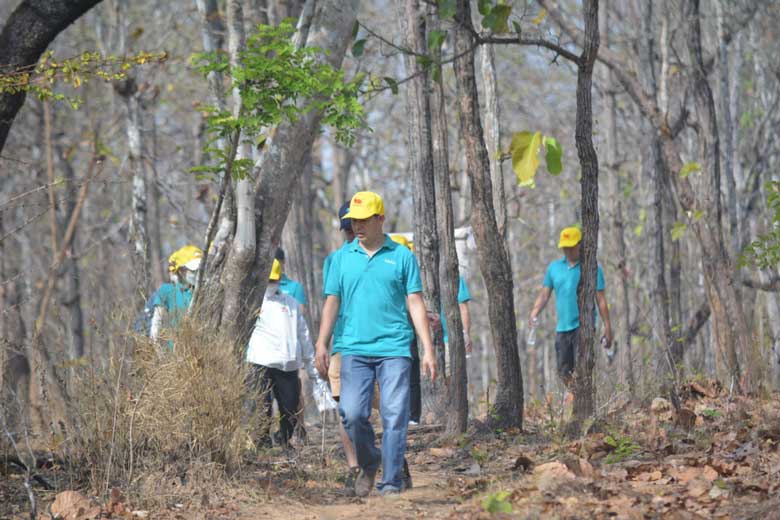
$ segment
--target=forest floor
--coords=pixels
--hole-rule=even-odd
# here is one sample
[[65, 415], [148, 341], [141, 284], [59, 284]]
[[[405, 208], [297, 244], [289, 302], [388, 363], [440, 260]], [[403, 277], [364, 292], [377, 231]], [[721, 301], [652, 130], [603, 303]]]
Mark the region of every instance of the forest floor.
[[[780, 518], [780, 394], [758, 398], [731, 397], [713, 381], [687, 384], [684, 406], [692, 412], [685, 424], [676, 424], [667, 401], [656, 398], [650, 406], [620, 409], [592, 424], [589, 433], [574, 441], [565, 439], [558, 431], [553, 405], [529, 409], [525, 431], [492, 432], [475, 420], [468, 434], [455, 438], [443, 438], [440, 428], [420, 427], [410, 430], [408, 456], [415, 487], [397, 497], [384, 498], [374, 493], [365, 499], [346, 496], [339, 479], [346, 467], [338, 453], [335, 427], [327, 429], [323, 452], [319, 426], [309, 426], [310, 444], [292, 454], [275, 451], [243, 468], [238, 478], [186, 483], [174, 494], [125, 499], [117, 489], [112, 498], [75, 518], [243, 519], [258, 518], [363, 519], [378, 518]], [[0, 486], [0, 518], [29, 518], [22, 477], [11, 472]], [[38, 493], [42, 511], [54, 500], [54, 492]]]

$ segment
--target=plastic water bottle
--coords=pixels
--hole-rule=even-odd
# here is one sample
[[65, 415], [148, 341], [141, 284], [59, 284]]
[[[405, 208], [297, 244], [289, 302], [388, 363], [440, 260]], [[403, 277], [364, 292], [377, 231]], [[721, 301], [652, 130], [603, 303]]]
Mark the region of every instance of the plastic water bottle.
[[602, 348], [606, 349], [606, 353], [607, 359], [609, 364], [612, 364], [615, 356], [616, 350], [614, 343], [607, 348], [607, 340], [606, 336], [602, 336], [601, 340], [601, 344]]
[[536, 332], [539, 322], [538, 317], [534, 317], [531, 322], [531, 327], [529, 331], [527, 341], [527, 345], [532, 346], [536, 344]]

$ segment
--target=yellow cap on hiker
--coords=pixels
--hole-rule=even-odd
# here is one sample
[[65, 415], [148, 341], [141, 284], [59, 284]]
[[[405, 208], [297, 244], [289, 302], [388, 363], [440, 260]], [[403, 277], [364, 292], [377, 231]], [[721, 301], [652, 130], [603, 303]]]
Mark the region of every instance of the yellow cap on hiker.
[[271, 272], [270, 271], [269, 280], [276, 281], [280, 280], [282, 273], [282, 266], [278, 259], [274, 259]]
[[348, 213], [341, 218], [344, 219], [367, 219], [375, 215], [384, 215], [384, 205], [381, 196], [373, 192], [357, 192], [351, 199]]
[[573, 247], [577, 245], [581, 240], [581, 231], [576, 227], [567, 227], [561, 231], [558, 247], [561, 248]]
[[394, 235], [390, 235], [391, 240], [408, 248], [411, 249], [409, 240], [404, 236], [399, 234], [392, 234]]
[[195, 271], [199, 269], [201, 260], [203, 255], [202, 251], [197, 247], [193, 245], [187, 245], [174, 252], [169, 258], [169, 271], [173, 273], [184, 267], [192, 271]]

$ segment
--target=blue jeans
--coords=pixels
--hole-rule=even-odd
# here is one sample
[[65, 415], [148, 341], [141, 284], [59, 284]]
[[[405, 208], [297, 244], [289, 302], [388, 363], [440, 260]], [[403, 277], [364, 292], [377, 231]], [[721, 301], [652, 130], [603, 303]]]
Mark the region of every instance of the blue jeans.
[[[381, 491], [391, 489], [400, 490], [402, 485], [402, 474], [409, 416], [409, 399], [411, 359], [407, 357], [374, 357], [342, 355], [341, 374], [341, 392], [339, 404], [339, 410], [344, 427], [355, 447], [359, 466], [366, 472], [376, 472], [381, 461], [383, 470], [382, 480], [376, 487]], [[380, 411], [383, 428], [382, 447], [381, 452], [375, 445], [375, 433], [369, 421], [375, 379], [380, 386]]]

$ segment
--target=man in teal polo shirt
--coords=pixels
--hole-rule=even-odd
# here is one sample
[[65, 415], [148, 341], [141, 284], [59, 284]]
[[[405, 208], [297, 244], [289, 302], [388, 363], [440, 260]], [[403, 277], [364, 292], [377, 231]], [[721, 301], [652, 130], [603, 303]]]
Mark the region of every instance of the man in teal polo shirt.
[[[567, 387], [570, 385], [575, 366], [579, 327], [579, 311], [577, 299], [577, 292], [580, 279], [580, 253], [581, 231], [575, 227], [569, 227], [562, 230], [558, 247], [564, 251], [564, 257], [549, 264], [541, 289], [537, 297], [529, 318], [529, 326], [536, 327], [538, 314], [544, 309], [553, 290], [555, 293], [557, 316], [556, 338], [555, 343], [558, 373]], [[604, 292], [605, 286], [603, 270], [598, 264], [597, 273], [596, 301], [599, 313], [605, 325], [604, 336], [606, 340], [605, 348], [609, 348], [613, 339], [608, 307]]]
[[[380, 460], [383, 467], [383, 478], [377, 487], [382, 495], [398, 493], [402, 490], [403, 468], [409, 412], [409, 394], [411, 357], [409, 346], [416, 332], [423, 346], [422, 370], [433, 379], [436, 374], [436, 365], [417, 263], [410, 249], [394, 242], [383, 233], [384, 207], [381, 197], [374, 192], [359, 192], [350, 200], [350, 211], [344, 216], [352, 220], [352, 228], [357, 238], [334, 258], [328, 273], [325, 291], [327, 297], [322, 313], [320, 332], [316, 347], [316, 364], [321, 374], [326, 375], [330, 359], [327, 345], [341, 308], [343, 323], [340, 343], [336, 348], [342, 353], [340, 412], [344, 426], [355, 448], [361, 472], [354, 487], [357, 496], [366, 496], [371, 492]], [[375, 445], [375, 435], [369, 421], [375, 381], [379, 383], [383, 432], [381, 453]], [[407, 313], [411, 318], [415, 328], [410, 325]]]

